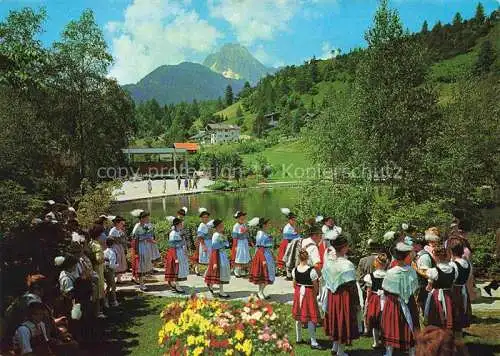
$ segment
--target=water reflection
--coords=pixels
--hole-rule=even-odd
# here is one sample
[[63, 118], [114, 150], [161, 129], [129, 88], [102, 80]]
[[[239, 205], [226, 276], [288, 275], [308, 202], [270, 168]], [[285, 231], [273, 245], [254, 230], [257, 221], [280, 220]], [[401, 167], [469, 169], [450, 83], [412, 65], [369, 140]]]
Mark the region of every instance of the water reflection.
[[283, 222], [283, 216], [280, 212], [280, 207], [291, 207], [297, 203], [298, 198], [297, 189], [290, 187], [283, 187], [279, 188], [252, 189], [236, 192], [216, 192], [190, 195], [174, 196], [159, 198], [154, 198], [140, 201], [117, 203], [113, 208], [113, 214], [127, 215], [131, 210], [139, 208], [150, 211], [152, 216], [158, 218], [163, 218], [170, 215], [176, 215], [176, 212], [183, 206], [188, 207], [188, 215], [197, 215], [198, 207], [205, 207], [211, 212], [213, 218], [220, 218], [227, 219], [231, 217], [236, 210], [242, 210], [248, 213], [249, 217], [258, 216], [265, 216], [269, 218], [274, 222]]

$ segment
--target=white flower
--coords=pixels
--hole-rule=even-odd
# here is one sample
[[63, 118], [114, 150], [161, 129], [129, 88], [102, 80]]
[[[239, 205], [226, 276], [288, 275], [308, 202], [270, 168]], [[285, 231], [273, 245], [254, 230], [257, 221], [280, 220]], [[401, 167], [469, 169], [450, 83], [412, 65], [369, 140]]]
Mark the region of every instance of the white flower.
[[252, 319], [259, 320], [260, 320], [263, 314], [261, 313], [263, 312], [258, 311], [256, 312], [252, 315]]
[[251, 311], [249, 307], [244, 307], [244, 309], [243, 309], [245, 313], [249, 313]]
[[274, 313], [270, 316], [270, 320], [272, 321], [276, 320], [277, 316], [276, 313], [272, 312]]

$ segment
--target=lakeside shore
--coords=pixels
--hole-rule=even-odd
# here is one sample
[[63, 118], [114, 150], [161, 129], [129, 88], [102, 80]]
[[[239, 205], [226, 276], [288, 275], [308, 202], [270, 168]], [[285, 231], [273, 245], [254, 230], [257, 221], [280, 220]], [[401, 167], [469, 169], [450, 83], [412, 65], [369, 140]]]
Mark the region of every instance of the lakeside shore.
[[[149, 199], [150, 198], [158, 198], [172, 196], [189, 195], [210, 192], [216, 192], [206, 188], [215, 182], [207, 178], [200, 178], [197, 189], [185, 189], [183, 180], [181, 183], [181, 188], [178, 190], [177, 182], [176, 180], [170, 179], [166, 181], [166, 188], [164, 192], [164, 180], [152, 180], [152, 190], [150, 194], [148, 191], [147, 180], [137, 181], [127, 181], [123, 182], [122, 187], [113, 192], [115, 198], [114, 202], [126, 202]], [[297, 181], [279, 181], [275, 182], [265, 182], [259, 183], [254, 187], [245, 188], [245, 189], [258, 188], [262, 188], [287, 185], [297, 185], [301, 183]]]

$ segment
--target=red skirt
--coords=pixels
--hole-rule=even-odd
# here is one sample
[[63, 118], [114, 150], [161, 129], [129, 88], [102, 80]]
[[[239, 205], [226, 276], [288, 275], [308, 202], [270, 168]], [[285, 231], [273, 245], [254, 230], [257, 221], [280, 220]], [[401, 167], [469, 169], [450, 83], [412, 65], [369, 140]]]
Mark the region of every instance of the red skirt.
[[139, 278], [139, 266], [140, 262], [139, 259], [139, 255], [136, 248], [136, 244], [137, 244], [136, 240], [132, 240], [131, 257], [131, 266], [132, 274], [135, 279]]
[[269, 274], [267, 264], [264, 253], [265, 249], [264, 247], [259, 247], [257, 250], [255, 255], [251, 263], [250, 270], [249, 281], [255, 284], [259, 285], [263, 285], [263, 284], [267, 285], [272, 283], [269, 279]]
[[453, 326], [454, 330], [459, 331], [470, 326], [472, 317], [471, 301], [469, 295], [467, 288], [466, 287], [467, 300], [467, 304], [464, 308], [464, 303], [462, 294], [461, 290], [463, 286], [453, 286], [451, 291], [452, 299], [454, 304], [453, 313], [453, 320], [454, 324]]
[[320, 320], [320, 314], [316, 296], [312, 287], [305, 287], [305, 294], [302, 301], [302, 306], [300, 303], [300, 285], [296, 285], [295, 287], [292, 311], [293, 318], [297, 321], [299, 321], [302, 323], [306, 323], [310, 321], [314, 322], [316, 325]]
[[[221, 281], [220, 278], [220, 258], [219, 256], [220, 250], [216, 249], [213, 249], [210, 256], [209, 262], [205, 276], [204, 280], [207, 285], [219, 284], [227, 284], [230, 282]], [[217, 268], [213, 268], [215, 264], [217, 264]]]
[[285, 256], [286, 249], [289, 243], [289, 240], [285, 239], [283, 239], [280, 244], [278, 252], [277, 261], [277, 267], [283, 269], [285, 266], [285, 264], [283, 260], [284, 254]]
[[234, 268], [236, 255], [237, 249], [238, 239], [233, 238], [232, 240], [232, 244], [230, 256], [230, 262], [231, 268]]
[[173, 282], [177, 281], [177, 278], [179, 269], [179, 265], [176, 261], [177, 257], [175, 248], [169, 248], [164, 258], [165, 277], [165, 281], [168, 282]]
[[[398, 296], [396, 295], [385, 292], [385, 300], [384, 309], [382, 313], [381, 324], [382, 336], [385, 346], [390, 346], [401, 350], [406, 351], [415, 346], [415, 337], [409, 326], [401, 309]], [[417, 307], [414, 297], [411, 295], [408, 305], [412, 319], [414, 331], [419, 330], [419, 319]]]
[[454, 325], [454, 311], [454, 303], [453, 303], [451, 290], [444, 290], [444, 296], [447, 312], [446, 316], [445, 316], [442, 304], [438, 299], [439, 294], [439, 290], [434, 290], [431, 296], [429, 311], [428, 316], [428, 325], [433, 325], [445, 329], [452, 330]]
[[358, 339], [360, 335], [357, 317], [357, 313], [359, 306], [359, 300], [356, 285], [352, 283], [348, 283], [339, 287], [335, 293], [328, 291], [327, 301], [328, 305], [324, 320], [325, 334], [329, 336], [335, 342], [350, 345], [352, 340]]
[[367, 305], [366, 309], [365, 322], [367, 326], [368, 330], [376, 329], [380, 329], [380, 322], [382, 311], [381, 313], [380, 297], [377, 293], [369, 292], [366, 303]]

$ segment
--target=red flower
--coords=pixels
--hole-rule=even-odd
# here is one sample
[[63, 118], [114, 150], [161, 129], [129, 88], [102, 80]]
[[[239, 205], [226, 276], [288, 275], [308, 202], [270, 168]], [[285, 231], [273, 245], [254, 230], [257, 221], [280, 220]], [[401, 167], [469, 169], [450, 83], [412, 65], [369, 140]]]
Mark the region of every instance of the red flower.
[[273, 313], [273, 309], [271, 305], [269, 303], [266, 308], [267, 309], [267, 313], [270, 315], [274, 314]]

